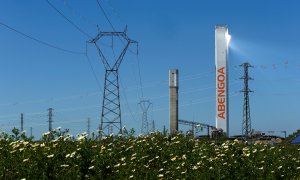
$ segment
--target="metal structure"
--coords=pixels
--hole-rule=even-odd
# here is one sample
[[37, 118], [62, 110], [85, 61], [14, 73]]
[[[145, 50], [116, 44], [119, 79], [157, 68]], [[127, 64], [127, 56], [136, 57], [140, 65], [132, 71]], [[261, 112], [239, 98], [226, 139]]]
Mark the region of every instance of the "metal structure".
[[228, 136], [229, 134], [229, 106], [228, 85], [228, 70], [227, 66], [228, 62], [228, 49], [230, 40], [230, 36], [228, 33], [228, 29], [227, 25], [217, 25], [215, 28], [215, 55], [216, 77], [216, 126], [218, 129], [222, 129], [224, 133]]
[[192, 127], [192, 133], [194, 136], [194, 130], [197, 129], [202, 128], [206, 128], [207, 130], [207, 135], [209, 138], [210, 134], [210, 129], [216, 129], [215, 127], [207, 124], [197, 122], [185, 120], [178, 120], [178, 123], [183, 125], [187, 125]]
[[90, 118], [88, 118], [87, 123], [87, 137], [90, 138]]
[[239, 79], [244, 79], [244, 89], [239, 92], [244, 92], [244, 97], [243, 114], [242, 132], [242, 136], [243, 134], [245, 138], [246, 139], [251, 136], [251, 123], [250, 110], [249, 97], [249, 93], [254, 91], [249, 90], [248, 83], [249, 80], [253, 80], [252, 78], [248, 76], [248, 68], [253, 66], [246, 62], [241, 65], [240, 66], [244, 68], [244, 76]]
[[149, 109], [152, 104], [149, 100], [141, 100], [139, 103], [139, 105], [142, 111], [142, 124], [141, 133], [146, 134], [150, 133], [149, 132], [149, 128], [148, 115], [148, 111]]
[[108, 135], [113, 134], [113, 126], [111, 125], [109, 125], [107, 129], [108, 131]]
[[271, 134], [278, 133], [283, 133], [284, 134], [284, 138], [286, 138], [286, 132], [287, 134], [286, 130], [281, 130], [283, 131], [266, 131]]
[[178, 69], [173, 69], [169, 71], [169, 99], [169, 113], [170, 129], [170, 133], [172, 134], [176, 134], [174, 133], [178, 132], [178, 92], [179, 86], [178, 84], [179, 80]]
[[152, 120], [151, 128], [150, 132], [155, 132], [155, 122], [156, 121]]
[[[100, 129], [104, 135], [105, 130], [109, 130], [111, 125], [120, 131], [117, 133], [121, 133], [122, 128], [121, 113], [120, 99], [119, 86], [119, 68], [125, 55], [131, 43], [138, 43], [130, 39], [127, 35], [126, 29], [122, 32], [99, 32], [96, 37], [87, 42], [95, 44], [96, 47], [101, 60], [104, 66], [105, 70], [105, 78], [103, 96], [102, 108], [101, 119]], [[102, 50], [98, 45], [97, 42], [101, 42], [101, 38], [109, 37], [112, 39], [115, 37], [119, 38], [124, 45], [118, 57], [112, 62], [107, 58]]]
[[53, 119], [52, 120], [53, 114], [53, 108], [49, 108], [48, 111], [48, 119], [49, 127], [49, 131], [52, 131], [52, 127]]
[[33, 129], [34, 128], [30, 127], [30, 136], [32, 139], [33, 135], [33, 133], [32, 135], [33, 131]]
[[24, 117], [22, 112], [21, 114], [21, 132], [23, 132], [24, 128], [23, 130], [24, 125], [23, 127], [24, 123]]

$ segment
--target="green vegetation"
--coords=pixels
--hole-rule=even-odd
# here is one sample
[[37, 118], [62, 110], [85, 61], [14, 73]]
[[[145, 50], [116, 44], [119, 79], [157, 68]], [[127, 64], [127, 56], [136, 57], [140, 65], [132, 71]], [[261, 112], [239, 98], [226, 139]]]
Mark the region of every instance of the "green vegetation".
[[159, 133], [153, 133], [149, 135], [135, 137], [130, 133], [125, 135], [105, 137], [100, 144], [97, 136], [93, 135], [91, 139], [87, 139], [86, 134], [79, 135], [76, 140], [65, 131], [56, 130], [52, 132], [46, 133], [41, 141], [35, 142], [25, 136], [14, 130], [14, 135], [9, 135], [2, 133], [0, 136], [0, 179], [19, 179], [23, 178], [30, 179], [296, 179], [300, 177], [300, 149], [298, 146], [280, 145], [275, 146], [258, 144], [249, 145], [241, 143], [237, 141], [210, 141], [193, 139], [182, 135], [178, 135], [171, 137], [166, 137]]

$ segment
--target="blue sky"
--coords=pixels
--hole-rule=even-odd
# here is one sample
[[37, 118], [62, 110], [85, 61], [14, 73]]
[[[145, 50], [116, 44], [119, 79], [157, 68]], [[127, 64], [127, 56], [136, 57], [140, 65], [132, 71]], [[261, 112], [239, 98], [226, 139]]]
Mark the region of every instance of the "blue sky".
[[[116, 29], [122, 31], [127, 24], [129, 37], [139, 42], [139, 56], [127, 53], [120, 68], [122, 116], [123, 124], [128, 128], [134, 128], [139, 134], [141, 127], [141, 112], [137, 105], [139, 101], [138, 60], [140, 65], [144, 96], [153, 103], [149, 116], [153, 119], [158, 130], [162, 130], [165, 124], [168, 129], [168, 69], [178, 68], [180, 75], [179, 115], [181, 119], [193, 120], [213, 125], [215, 124], [215, 85], [214, 62], [214, 28], [216, 24], [227, 24], [232, 38], [229, 51], [230, 111], [230, 135], [241, 134], [243, 95], [239, 92], [243, 87], [243, 81], [238, 79], [243, 75], [243, 70], [237, 66], [247, 61], [255, 66], [249, 73], [255, 79], [248, 85], [254, 92], [250, 97], [252, 128], [259, 131], [286, 130], [289, 134], [297, 130], [300, 117], [298, 106], [300, 83], [299, 41], [300, 17], [298, 1], [260, 0], [243, 1], [233, 0], [224, 1], [218, 0], [189, 1], [169, 0], [161, 1], [157, 0], [147, 1], [130, 0], [126, 1], [116, 0], [101, 0], [102, 5]], [[92, 123], [91, 130], [95, 132], [100, 122], [104, 69], [94, 47], [88, 44], [88, 53], [100, 84], [99, 88], [85, 56], [68, 53], [44, 46], [20, 35], [0, 25], [0, 80], [1, 84], [0, 103], [0, 130], [9, 131], [13, 126], [20, 127], [20, 113], [24, 113], [25, 119], [24, 126], [28, 134], [31, 126], [35, 136], [39, 138], [41, 133], [47, 131], [47, 108], [54, 108], [54, 127], [69, 128], [72, 134], [86, 131], [88, 116]], [[0, 2], [0, 22], [38, 39], [62, 48], [80, 52], [86, 52], [86, 41], [90, 39], [71, 25], [49, 6], [46, 1], [20, 0], [5, 0]], [[97, 5], [96, 0], [85, 1], [81, 0], [50, 0], [51, 3], [78, 26], [92, 37], [97, 34], [97, 24], [102, 31], [113, 31]], [[188, 127], [179, 126], [183, 131]], [[133, 45], [130, 50], [136, 50]]]

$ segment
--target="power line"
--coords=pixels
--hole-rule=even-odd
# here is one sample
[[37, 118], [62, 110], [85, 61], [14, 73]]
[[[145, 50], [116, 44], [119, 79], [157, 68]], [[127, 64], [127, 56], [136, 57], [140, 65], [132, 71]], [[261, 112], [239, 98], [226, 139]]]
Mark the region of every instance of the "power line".
[[79, 16], [79, 18], [91, 25], [91, 26], [96, 27], [97, 25], [90, 21], [87, 17], [82, 15], [82, 13], [81, 13], [70, 6], [69, 2], [65, 0], [60, 0], [63, 2], [64, 6], [65, 6], [71, 11], [73, 15], [78, 16]]
[[41, 44], [45, 46], [47, 46], [57, 50], [63, 51], [69, 53], [76, 54], [80, 54], [82, 55], [86, 53], [82, 52], [78, 52], [58, 47], [46, 42], [38, 39], [34, 37], [24, 33], [8, 25], [3, 23], [4, 22], [0, 22], [0, 26], [1, 25], [21, 35], [32, 40]]
[[[142, 97], [140, 98], [144, 98], [143, 87], [141, 75], [140, 64], [139, 60], [140, 62], [139, 58], [137, 59], [138, 69], [139, 81], [140, 85], [141, 95]], [[138, 55], [137, 56], [138, 58]]]
[[[107, 21], [115, 33], [116, 32], [117, 32], [115, 28], [112, 23], [108, 17], [108, 15], [106, 13], [99, 0], [96, 0], [99, 7], [101, 11], [105, 17]], [[125, 44], [125, 43], [120, 36], [117, 36], [122, 43], [124, 46]], [[136, 55], [138, 54], [138, 49], [136, 53], [135, 53], [129, 49], [127, 50], [133, 54], [137, 54]], [[127, 30], [127, 25], [125, 28], [125, 33]], [[136, 42], [137, 44], [139, 43], [137, 42]]]
[[120, 21], [122, 23], [125, 25], [126, 25], [126, 24], [119, 14], [116, 10], [112, 5], [110, 1], [111, 0], [106, 0], [106, 2], [111, 9], [112, 11]]
[[[191, 106], [192, 105], [204, 103], [213, 101], [214, 96], [210, 96], [212, 97], [201, 98], [196, 100], [196, 101], [189, 103], [179, 105], [179, 107]], [[45, 126], [48, 124], [46, 123], [39, 123], [29, 122], [28, 124], [35, 127], [38, 126]], [[78, 122], [83, 123], [85, 122], [82, 120], [78, 120], [76, 121], [71, 121], [59, 122], [59, 124], [63, 124], [76, 123]], [[7, 124], [4, 126], [2, 123], [2, 127], [11, 127], [15, 127], [17, 126], [13, 125], [18, 123], [16, 120], [15, 122], [11, 124]], [[151, 111], [154, 111], [152, 112], [168, 110], [168, 108], [162, 107], [164, 108], [159, 108]], [[133, 116], [132, 112], [125, 112], [127, 113], [123, 113], [123, 116]], [[231, 97], [239, 95], [240, 94], [236, 92], [236, 93], [229, 94], [229, 97]], [[85, 109], [83, 108], [75, 108], [71, 109], [67, 109], [70, 110], [76, 110]], [[95, 107], [95, 108], [100, 106], [92, 106]], [[57, 123], [54, 124], [58, 124], [58, 121]], [[136, 119], [133, 120], [136, 121]], [[60, 111], [62, 112], [61, 109]], [[48, 117], [49, 119], [49, 114]]]
[[99, 7], [106, 19], [110, 25], [114, 32], [116, 32], [116, 31], [113, 25], [107, 15], [104, 9], [100, 3], [99, 0], [96, 0]]
[[99, 80], [94, 69], [90, 59], [88, 55], [86, 53], [86, 57], [91, 70], [96, 81], [97, 85], [100, 90], [101, 94], [102, 92], [102, 88], [100, 84]]
[[[130, 106], [129, 105], [126, 93], [124, 91], [123, 95], [124, 94], [126, 105], [128, 109], [132, 119], [135, 121], [136, 120], [133, 114]], [[123, 88], [124, 88], [123, 84], [120, 78], [120, 83]]]
[[66, 20], [74, 27], [79, 31], [86, 36], [90, 38], [92, 38], [92, 36], [91, 36], [80, 28], [68, 18], [60, 11], [51, 3], [49, 2], [51, 1], [47, 0], [46, 1], [48, 4], [49, 5], [58, 13]]

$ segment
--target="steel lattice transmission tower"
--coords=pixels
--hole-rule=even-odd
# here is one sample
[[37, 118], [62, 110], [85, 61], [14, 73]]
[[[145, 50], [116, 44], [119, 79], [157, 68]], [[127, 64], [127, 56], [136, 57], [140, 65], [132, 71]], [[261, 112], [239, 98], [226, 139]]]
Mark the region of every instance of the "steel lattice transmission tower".
[[244, 92], [244, 97], [243, 114], [243, 120], [242, 129], [242, 133], [245, 137], [245, 139], [246, 139], [251, 136], [251, 123], [250, 110], [249, 97], [249, 93], [254, 91], [249, 90], [248, 83], [249, 80], [253, 80], [253, 78], [249, 77], [248, 74], [248, 68], [253, 66], [246, 62], [241, 65], [240, 66], [244, 68], [244, 76], [239, 79], [244, 79], [244, 89], [239, 92]]
[[148, 115], [148, 111], [149, 109], [152, 104], [149, 100], [141, 100], [139, 103], [139, 105], [142, 111], [142, 124], [141, 133], [146, 134], [150, 133], [149, 132], [149, 128]]
[[[105, 70], [105, 77], [103, 97], [102, 108], [101, 119], [100, 130], [104, 133], [106, 129], [108, 130], [113, 127], [114, 127], [121, 133], [122, 128], [121, 113], [120, 99], [119, 82], [119, 68], [125, 55], [131, 43], [138, 43], [132, 40], [127, 36], [127, 28], [122, 32], [104, 32], [100, 31], [96, 36], [96, 37], [89, 41], [89, 43], [94, 43], [96, 47], [101, 60], [104, 66]], [[122, 43], [122, 47], [119, 55], [115, 60], [106, 58], [107, 56], [97, 43], [97, 42], [101, 43], [101, 40], [105, 38], [118, 38]]]

